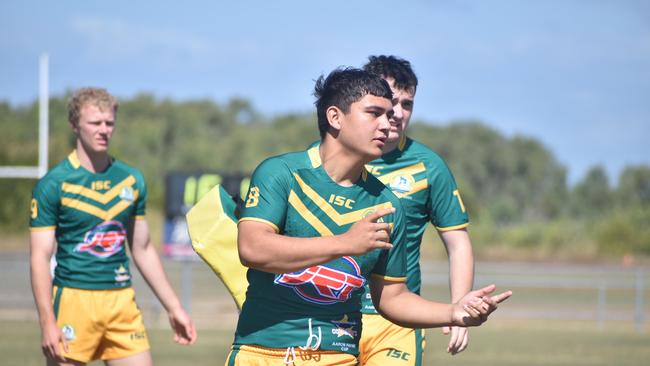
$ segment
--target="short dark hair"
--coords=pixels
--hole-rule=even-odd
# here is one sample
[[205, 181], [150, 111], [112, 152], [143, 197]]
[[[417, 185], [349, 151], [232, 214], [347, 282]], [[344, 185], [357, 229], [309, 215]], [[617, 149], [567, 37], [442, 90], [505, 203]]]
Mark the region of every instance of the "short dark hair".
[[383, 55], [377, 56], [368, 56], [368, 62], [364, 65], [363, 69], [369, 72], [374, 73], [384, 78], [392, 78], [394, 81], [394, 87], [401, 90], [410, 90], [412, 87], [414, 94], [417, 88], [418, 80], [411, 66], [410, 62], [401, 58], [391, 55], [389, 56]]
[[344, 113], [349, 113], [351, 104], [360, 100], [367, 95], [372, 95], [392, 100], [392, 92], [387, 82], [378, 75], [360, 69], [347, 67], [334, 69], [326, 78], [322, 74], [316, 82], [313, 94], [316, 98], [315, 104], [317, 111], [318, 126], [321, 138], [323, 138], [328, 130], [329, 124], [326, 114], [327, 109], [332, 106], [336, 106]]

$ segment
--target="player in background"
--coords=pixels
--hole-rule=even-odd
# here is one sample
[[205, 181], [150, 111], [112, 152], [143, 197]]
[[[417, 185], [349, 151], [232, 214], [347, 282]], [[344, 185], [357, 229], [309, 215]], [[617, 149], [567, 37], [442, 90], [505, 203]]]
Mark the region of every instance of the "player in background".
[[[369, 171], [390, 188], [400, 199], [406, 214], [407, 287], [419, 295], [421, 284], [420, 259], [420, 247], [426, 226], [430, 222], [435, 226], [447, 250], [449, 261], [451, 300], [455, 303], [472, 289], [474, 273], [474, 264], [471, 242], [467, 231], [468, 217], [453, 175], [442, 158], [428, 147], [407, 137], [406, 132], [413, 109], [418, 80], [408, 61], [392, 56], [371, 56], [363, 69], [376, 74], [387, 80], [393, 93], [393, 111], [390, 129], [381, 157], [370, 162], [368, 166]], [[379, 316], [373, 306], [368, 289], [364, 298], [363, 317], [364, 326], [361, 343], [361, 361], [363, 365], [421, 365], [425, 331], [399, 327]], [[467, 347], [468, 337], [467, 328], [459, 326], [443, 327], [443, 332], [452, 334], [446, 350], [454, 355]]]
[[424, 328], [447, 325], [480, 325], [511, 292], [488, 297], [494, 289], [493, 285], [471, 292], [454, 304], [438, 303], [426, 300], [408, 290], [404, 282], [406, 273], [404, 210], [398, 198], [383, 184], [365, 170], [365, 164], [379, 157], [388, 137], [393, 110], [391, 89], [386, 81], [371, 73], [356, 69], [339, 69], [316, 81], [315, 94], [321, 144], [304, 151], [285, 154], [267, 159], [258, 166], [254, 173], [238, 227], [238, 243], [241, 262], [248, 267], [248, 291], [239, 319], [232, 350], [226, 365], [270, 365], [281, 364], [356, 365], [361, 327], [361, 298], [364, 284], [369, 282], [376, 308], [390, 320], [403, 326]]
[[[141, 313], [136, 304], [131, 282], [131, 274], [126, 248], [128, 243], [135, 264], [166, 310], [177, 344], [193, 344], [197, 338], [193, 323], [181, 305], [165, 274], [156, 250], [150, 240], [148, 226], [145, 216], [146, 187], [142, 174], [136, 169], [108, 155], [108, 147], [116, 124], [117, 100], [104, 89], [84, 88], [73, 93], [68, 106], [68, 119], [76, 138], [76, 147], [68, 157], [48, 172], [35, 186], [31, 203], [30, 239], [31, 257], [31, 282], [42, 334], [42, 349], [48, 365], [81, 365], [100, 358], [109, 366], [147, 366], [153, 363]], [[53, 279], [50, 274], [50, 259], [55, 252], [57, 261]]]

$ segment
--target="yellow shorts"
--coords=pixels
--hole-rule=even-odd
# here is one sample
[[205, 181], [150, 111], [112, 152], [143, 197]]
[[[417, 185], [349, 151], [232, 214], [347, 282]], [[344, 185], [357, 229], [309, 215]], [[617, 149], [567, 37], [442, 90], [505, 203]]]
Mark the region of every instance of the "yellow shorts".
[[257, 346], [241, 346], [236, 348], [232, 348], [228, 356], [225, 366], [354, 366], [358, 365], [358, 360], [354, 355], [333, 351], [328, 351], [318, 350], [314, 351], [308, 350], [302, 350], [298, 347], [286, 349], [268, 348]]
[[422, 356], [425, 345], [424, 333], [424, 329], [416, 329], [404, 328], [394, 324], [377, 314], [363, 314], [362, 325], [363, 325], [360, 344], [360, 356], [359, 354], [360, 365], [369, 366], [420, 366], [422, 363]]
[[122, 358], [150, 350], [149, 344], [141, 313], [135, 302], [135, 294], [132, 288], [109, 290], [88, 290], [54, 286], [53, 291], [54, 313], [56, 317], [58, 326], [62, 329], [64, 336], [68, 343], [69, 353], [63, 352], [64, 357], [85, 363], [97, 359], [108, 360]]

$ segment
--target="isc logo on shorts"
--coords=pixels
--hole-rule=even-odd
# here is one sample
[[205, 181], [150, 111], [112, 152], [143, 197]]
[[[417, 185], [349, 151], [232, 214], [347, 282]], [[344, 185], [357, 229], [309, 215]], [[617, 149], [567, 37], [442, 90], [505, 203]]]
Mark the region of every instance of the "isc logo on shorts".
[[141, 332], [135, 332], [131, 334], [130, 333], [130, 338], [132, 341], [145, 339], [146, 337], [146, 333], [143, 331], [139, 331]]
[[274, 282], [281, 285], [292, 288], [299, 296], [309, 302], [321, 304], [333, 304], [339, 302], [343, 302], [349, 299], [353, 291], [360, 288], [365, 284], [365, 280], [362, 276], [358, 263], [352, 258], [345, 256], [335, 262], [341, 269], [333, 268], [330, 266], [320, 265], [308, 268], [304, 270], [281, 275], [277, 276]]

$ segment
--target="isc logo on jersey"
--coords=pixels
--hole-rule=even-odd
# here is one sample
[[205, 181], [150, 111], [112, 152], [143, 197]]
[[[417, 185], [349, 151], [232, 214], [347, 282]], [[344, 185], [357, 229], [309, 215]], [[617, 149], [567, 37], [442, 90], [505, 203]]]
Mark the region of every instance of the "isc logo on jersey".
[[122, 223], [118, 221], [107, 221], [96, 226], [85, 234], [83, 243], [78, 244], [75, 248], [75, 252], [85, 252], [101, 258], [109, 257], [119, 252], [122, 248], [126, 239], [126, 231]]
[[[277, 284], [292, 288], [299, 296], [309, 302], [320, 304], [332, 304], [348, 300], [354, 291], [364, 286], [365, 280], [362, 276], [358, 263], [351, 257], [345, 256], [338, 260], [330, 263], [330, 266], [320, 265], [308, 268], [304, 270], [286, 274], [278, 275], [274, 281]], [[332, 268], [332, 264], [336, 264], [338, 268]]]

